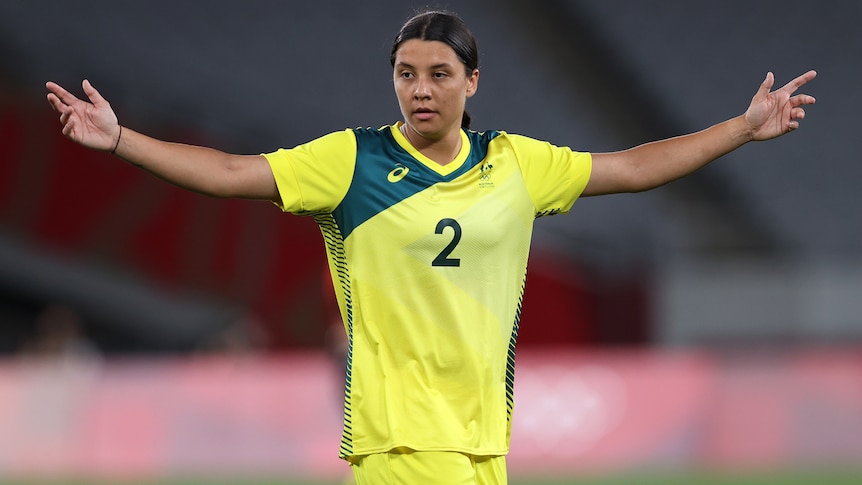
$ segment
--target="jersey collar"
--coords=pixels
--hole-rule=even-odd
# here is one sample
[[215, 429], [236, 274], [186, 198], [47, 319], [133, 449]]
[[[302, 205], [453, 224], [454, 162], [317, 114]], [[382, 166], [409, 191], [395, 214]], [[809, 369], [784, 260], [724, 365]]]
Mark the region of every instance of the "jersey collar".
[[393, 137], [399, 145], [418, 161], [432, 170], [443, 176], [449, 175], [459, 169], [466, 161], [470, 152], [471, 147], [469, 138], [463, 129], [460, 130], [460, 134], [462, 143], [459, 152], [453, 161], [445, 165], [441, 165], [427, 157], [417, 150], [406, 138], [401, 131], [402, 121], [399, 121], [389, 127]]

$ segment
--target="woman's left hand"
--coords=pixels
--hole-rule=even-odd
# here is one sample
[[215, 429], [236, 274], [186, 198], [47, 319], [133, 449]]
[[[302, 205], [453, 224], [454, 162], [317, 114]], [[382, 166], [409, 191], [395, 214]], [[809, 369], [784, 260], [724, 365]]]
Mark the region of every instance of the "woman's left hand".
[[777, 137], [794, 130], [799, 127], [799, 123], [805, 116], [803, 105], [815, 104], [815, 98], [805, 94], [794, 94], [800, 87], [816, 77], [816, 71], [812, 70], [797, 77], [778, 90], [769, 92], [775, 82], [773, 73], [769, 72], [754, 97], [744, 116], [751, 129], [752, 140], [766, 140]]

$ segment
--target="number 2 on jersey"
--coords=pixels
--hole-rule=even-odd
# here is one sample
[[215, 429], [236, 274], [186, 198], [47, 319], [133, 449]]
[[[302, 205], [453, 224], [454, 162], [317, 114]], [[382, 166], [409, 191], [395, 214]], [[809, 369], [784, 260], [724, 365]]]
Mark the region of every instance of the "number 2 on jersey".
[[443, 234], [446, 227], [452, 228], [454, 233], [452, 239], [449, 243], [432, 262], [432, 266], [456, 267], [460, 267], [460, 259], [449, 257], [460, 241], [462, 234], [462, 228], [456, 220], [450, 218], [446, 218], [439, 221], [435, 230], [435, 234]]

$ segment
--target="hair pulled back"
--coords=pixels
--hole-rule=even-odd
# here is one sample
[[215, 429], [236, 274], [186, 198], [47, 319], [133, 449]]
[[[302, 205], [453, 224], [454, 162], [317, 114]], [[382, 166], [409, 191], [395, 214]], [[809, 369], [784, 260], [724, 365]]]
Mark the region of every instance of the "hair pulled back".
[[[471, 31], [464, 21], [454, 13], [438, 10], [433, 10], [418, 14], [408, 20], [401, 29], [393, 41], [391, 52], [390, 61], [394, 68], [398, 48], [406, 41], [413, 39], [429, 41], [440, 41], [450, 46], [464, 66], [467, 77], [471, 76], [474, 70], [478, 68], [479, 61], [477, 43]], [[470, 129], [471, 116], [465, 111], [462, 116], [462, 128]]]

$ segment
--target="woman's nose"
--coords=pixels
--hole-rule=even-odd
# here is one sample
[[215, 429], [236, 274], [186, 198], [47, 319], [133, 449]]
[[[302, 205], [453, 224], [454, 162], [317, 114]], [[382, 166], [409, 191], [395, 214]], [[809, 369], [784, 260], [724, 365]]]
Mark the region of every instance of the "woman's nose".
[[419, 99], [427, 99], [431, 97], [430, 87], [428, 81], [420, 78], [415, 84], [414, 93], [414, 98]]

